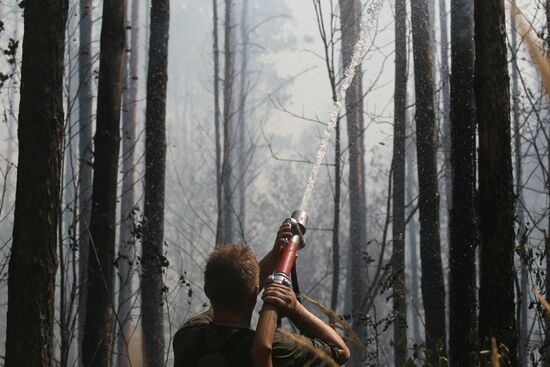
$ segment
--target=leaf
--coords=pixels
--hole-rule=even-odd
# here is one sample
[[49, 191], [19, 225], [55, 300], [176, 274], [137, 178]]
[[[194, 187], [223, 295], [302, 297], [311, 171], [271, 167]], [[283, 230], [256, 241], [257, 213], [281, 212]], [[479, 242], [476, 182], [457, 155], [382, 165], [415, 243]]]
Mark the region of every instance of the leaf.
[[493, 337], [491, 339], [491, 358], [492, 366], [495, 367], [500, 367], [500, 358], [498, 349], [496, 339], [497, 338]]
[[362, 349], [366, 351], [367, 348], [353, 329], [350, 324], [344, 321], [336, 312], [329, 308], [323, 305], [318, 301], [304, 295], [302, 295], [303, 298], [314, 305], [332, 321], [338, 327], [345, 332], [349, 340]]
[[[318, 359], [322, 362], [324, 366], [335, 367], [339, 367], [339, 364], [334, 361], [327, 353], [320, 349], [316, 348], [312, 345], [308, 343], [306, 343], [301, 339], [297, 337], [293, 334], [283, 330], [278, 331], [283, 337], [288, 339], [294, 342], [301, 347], [316, 355]], [[313, 363], [312, 360], [309, 364]]]
[[547, 95], [550, 96], [550, 64], [540, 44], [536, 33], [519, 8], [513, 3], [510, 4], [510, 12], [514, 21], [515, 27], [518, 32], [524, 39], [531, 57], [538, 67], [542, 77]]

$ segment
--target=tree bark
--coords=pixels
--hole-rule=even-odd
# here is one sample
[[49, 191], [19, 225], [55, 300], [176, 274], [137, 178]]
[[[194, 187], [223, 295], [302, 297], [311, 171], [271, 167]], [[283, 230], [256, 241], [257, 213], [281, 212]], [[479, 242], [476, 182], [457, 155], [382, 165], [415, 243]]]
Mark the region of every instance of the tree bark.
[[[548, 216], [547, 231], [545, 241], [546, 264], [545, 293], [547, 300], [550, 296], [550, 256], [548, 256], [550, 249], [550, 213]], [[546, 367], [550, 366], [550, 320], [546, 317], [545, 324], [545, 341], [543, 353], [544, 363], [543, 365]], [[547, 0], [545, 4], [546, 26], [547, 32], [546, 46], [547, 50], [550, 50], [550, 0]], [[546, 178], [546, 187], [548, 191], [548, 195], [550, 198], [550, 172]], [[550, 138], [547, 139], [548, 161], [548, 167], [550, 167]]]
[[405, 366], [407, 355], [407, 313], [405, 275], [405, 161], [406, 127], [407, 67], [407, 13], [406, 0], [396, 0], [395, 7], [395, 79], [394, 102], [394, 132], [392, 170], [393, 179], [392, 198], [392, 241], [393, 245], [392, 260], [392, 269], [393, 309], [394, 319], [393, 323], [394, 366], [399, 367]]
[[223, 230], [224, 226], [223, 219], [224, 215], [223, 206], [223, 195], [222, 172], [222, 147], [220, 121], [221, 114], [219, 102], [219, 87], [220, 83], [219, 58], [219, 48], [218, 41], [219, 37], [218, 32], [218, 9], [217, 0], [213, 0], [213, 44], [214, 78], [214, 116], [215, 138], [216, 173], [216, 193], [218, 214], [216, 232], [216, 245], [223, 243]]
[[235, 62], [236, 41], [235, 6], [235, 0], [225, 0], [225, 43], [224, 100], [223, 118], [224, 128], [223, 158], [222, 167], [222, 175], [221, 179], [223, 190], [223, 234], [221, 243], [234, 243], [236, 237], [237, 213], [236, 194], [235, 165], [236, 161], [235, 154], [236, 135], [235, 122], [236, 113], [235, 109], [234, 92]]
[[[333, 229], [332, 227], [332, 257], [333, 269], [331, 295], [331, 309], [337, 312], [340, 278], [340, 225], [341, 179], [341, 140], [340, 117], [337, 118], [335, 129], [335, 151], [334, 184]], [[333, 102], [336, 97], [335, 89], [335, 83], [333, 86]]]
[[246, 192], [247, 180], [246, 173], [251, 151], [247, 149], [246, 137], [247, 135], [246, 111], [245, 110], [248, 91], [247, 90], [248, 62], [249, 31], [247, 26], [249, 2], [248, 0], [242, 0], [242, 11], [240, 25], [241, 35], [240, 70], [239, 93], [238, 125], [237, 128], [238, 139], [237, 152], [237, 171], [238, 207], [238, 234], [237, 238], [239, 242], [246, 243], [246, 238], [245, 234], [246, 228]]
[[83, 365], [87, 367], [106, 367], [110, 365], [113, 333], [113, 272], [115, 245], [118, 160], [120, 137], [120, 116], [125, 46], [126, 0], [104, 0], [103, 7], [100, 53], [100, 62], [97, 109], [97, 125], [94, 140], [95, 151], [92, 205], [90, 224], [90, 240], [88, 270], [88, 281], [85, 332], [82, 344]]
[[451, 366], [476, 366], [478, 353], [477, 342], [476, 307], [476, 227], [476, 205], [475, 201], [476, 179], [475, 171], [476, 167], [476, 131], [473, 72], [474, 74], [474, 47], [473, 0], [454, 0], [451, 4], [451, 36], [452, 58], [451, 93], [451, 134], [452, 200], [454, 204], [451, 208], [449, 225], [450, 241], [450, 293], [449, 298], [450, 326], [449, 352]]
[[[450, 110], [450, 81], [449, 58], [448, 22], [446, 0], [439, 0], [439, 20], [441, 39], [440, 38], [441, 56], [441, 100], [442, 104], [441, 119], [440, 123], [442, 132], [442, 137], [441, 141], [444, 161], [443, 163], [444, 171], [444, 182], [447, 210], [450, 211], [452, 207], [452, 174], [450, 161], [451, 153], [451, 143]], [[449, 231], [447, 231], [447, 238], [451, 237]]]
[[168, 49], [170, 6], [169, 0], [158, 0], [152, 3], [150, 23], [149, 56], [149, 62], [147, 84], [146, 133], [144, 204], [144, 228], [142, 247], [142, 273], [141, 284], [142, 316], [144, 364], [149, 367], [164, 367], [165, 349], [164, 341], [163, 318], [164, 297], [165, 287], [163, 281], [164, 268], [169, 265], [164, 253], [164, 210], [165, 188], [166, 144], [166, 99], [168, 76]]
[[21, 94], [18, 132], [19, 150], [13, 237], [9, 267], [5, 366], [10, 367], [28, 366], [45, 367], [51, 364], [53, 342], [55, 278], [57, 267], [56, 244], [60, 199], [60, 175], [62, 160], [62, 145], [64, 128], [63, 105], [63, 81], [65, 37], [68, 3], [63, 0], [53, 0], [46, 3], [34, 1], [27, 2], [24, 9], [25, 23], [21, 77]]
[[419, 190], [420, 246], [422, 273], [422, 295], [425, 312], [426, 334], [426, 345], [428, 362], [435, 366], [439, 365], [439, 357], [444, 356], [446, 346], [445, 295], [442, 268], [439, 227], [439, 200], [436, 155], [435, 131], [434, 92], [432, 74], [432, 49], [430, 39], [428, 5], [426, 0], [413, 0], [411, 4], [411, 9], [416, 99], [416, 124]]
[[[423, 339], [421, 335], [420, 318], [420, 311], [422, 308], [422, 304], [420, 294], [418, 267], [417, 223], [413, 215], [407, 224], [407, 229], [409, 241], [410, 256], [411, 278], [411, 303], [413, 307], [410, 308], [412, 312], [412, 339], [414, 343], [420, 343]], [[414, 151], [406, 153], [407, 202], [413, 202], [414, 198], [413, 189], [415, 185], [413, 165], [413, 161]], [[411, 148], [414, 149], [414, 144], [411, 144]]]
[[134, 325], [131, 315], [132, 308], [134, 301], [133, 292], [133, 267], [135, 260], [135, 254], [136, 236], [134, 228], [135, 203], [135, 187], [137, 183], [135, 177], [136, 170], [135, 149], [137, 142], [136, 130], [138, 122], [138, 112], [137, 103], [138, 99], [139, 61], [140, 32], [138, 26], [140, 19], [140, 0], [134, 0], [131, 7], [131, 21], [129, 25], [131, 40], [129, 45], [130, 53], [129, 61], [125, 62], [126, 72], [126, 85], [123, 100], [122, 155], [122, 176], [121, 213], [119, 237], [119, 251], [116, 262], [118, 269], [119, 287], [117, 321], [118, 319], [117, 351], [118, 367], [126, 367], [130, 366], [128, 346], [133, 332]]
[[503, 0], [475, 1], [475, 84], [477, 115], [479, 127], [479, 199], [481, 242], [480, 262], [479, 321], [480, 349], [490, 349], [490, 339], [495, 337], [499, 345], [505, 345], [508, 351], [500, 350], [500, 354], [507, 354], [503, 365], [517, 366], [517, 338], [514, 297], [514, 198], [511, 157], [510, 103], [506, 40], [505, 4]]
[[79, 62], [79, 89], [78, 93], [79, 115], [79, 178], [78, 195], [79, 201], [78, 206], [79, 210], [78, 223], [79, 275], [78, 340], [79, 355], [82, 355], [82, 343], [84, 335], [87, 299], [87, 275], [89, 242], [90, 244], [89, 228], [91, 209], [92, 183], [93, 168], [92, 131], [93, 107], [92, 70], [93, 66], [92, 49], [92, 11], [93, 7], [92, 0], [80, 0], [80, 12], [79, 35], [80, 46], [78, 64]]
[[[362, 73], [361, 64], [356, 67], [356, 73], [349, 88], [346, 93], [346, 112], [349, 148], [349, 184], [350, 202], [351, 286], [353, 325], [360, 338], [366, 341], [367, 327], [367, 310], [363, 310], [363, 302], [366, 289], [367, 264], [364, 259], [364, 254], [367, 249], [365, 168], [364, 157], [365, 150], [364, 145], [364, 125], [363, 110]], [[350, 64], [354, 46], [360, 36], [361, 8], [361, 0], [339, 0], [341, 20], [342, 42], [342, 56], [344, 69]], [[365, 352], [358, 348], [354, 348], [351, 360], [352, 365], [360, 365], [365, 356]]]

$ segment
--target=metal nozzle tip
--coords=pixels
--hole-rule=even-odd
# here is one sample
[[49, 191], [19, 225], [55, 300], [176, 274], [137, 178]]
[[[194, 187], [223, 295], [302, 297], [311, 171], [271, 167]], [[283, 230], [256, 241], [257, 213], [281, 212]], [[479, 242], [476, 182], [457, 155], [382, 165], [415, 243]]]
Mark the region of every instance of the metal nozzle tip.
[[302, 232], [302, 234], [305, 234], [308, 220], [308, 213], [302, 210], [297, 210], [292, 213], [291, 218], [294, 218], [298, 223]]

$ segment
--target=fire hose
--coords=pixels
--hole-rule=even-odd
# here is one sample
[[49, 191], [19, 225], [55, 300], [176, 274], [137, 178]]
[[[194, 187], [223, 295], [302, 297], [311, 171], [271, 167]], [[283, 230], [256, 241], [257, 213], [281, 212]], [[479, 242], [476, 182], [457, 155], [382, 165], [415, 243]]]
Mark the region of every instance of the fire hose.
[[[297, 210], [285, 222], [291, 225], [292, 236], [288, 241], [281, 251], [277, 265], [273, 274], [269, 276], [266, 284], [275, 283], [285, 285], [293, 288], [296, 294], [299, 295], [299, 291], [297, 279], [296, 266], [297, 252], [305, 246], [304, 238], [308, 217], [307, 213], [302, 210]], [[253, 343], [250, 355], [251, 355], [254, 367], [273, 367], [271, 353], [273, 340], [279, 317], [279, 311], [275, 306], [264, 303], [257, 326]]]

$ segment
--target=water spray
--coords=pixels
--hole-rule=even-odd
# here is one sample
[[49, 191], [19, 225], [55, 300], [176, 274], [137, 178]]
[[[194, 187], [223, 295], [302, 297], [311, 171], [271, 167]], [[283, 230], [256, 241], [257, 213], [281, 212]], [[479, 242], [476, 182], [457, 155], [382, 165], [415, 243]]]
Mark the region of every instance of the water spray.
[[327, 125], [322, 136], [320, 145], [300, 206], [300, 210], [306, 211], [314, 185], [317, 179], [320, 167], [324, 159], [330, 138], [334, 129], [335, 129], [338, 117], [344, 106], [346, 93], [350, 86], [356, 73], [356, 69], [360, 64], [365, 52], [367, 48], [367, 37], [375, 23], [375, 20], [380, 10], [383, 0], [371, 0], [366, 7], [366, 18], [361, 24], [360, 36], [354, 48], [351, 60], [344, 71], [344, 77], [337, 92], [337, 97], [330, 110]]
[[[384, 0], [370, 0], [365, 9], [365, 18], [360, 25], [360, 35], [353, 51], [351, 60], [344, 71], [344, 77], [337, 92], [337, 97], [330, 110], [327, 125], [323, 133], [321, 141], [299, 210], [293, 212], [290, 218], [283, 223], [290, 223], [293, 235], [282, 250], [275, 271], [268, 279], [267, 284], [273, 282], [294, 287], [297, 294], [297, 279], [295, 268], [298, 250], [305, 247], [304, 236], [308, 219], [308, 215], [306, 211], [313, 188], [318, 176], [319, 169], [324, 159], [330, 138], [337, 122], [338, 116], [343, 108], [347, 91], [350, 86], [367, 48], [367, 36], [371, 31]], [[257, 326], [251, 353], [252, 360], [255, 367], [272, 367], [271, 352], [271, 347], [279, 315], [277, 308], [269, 304], [264, 304], [261, 313]]]

